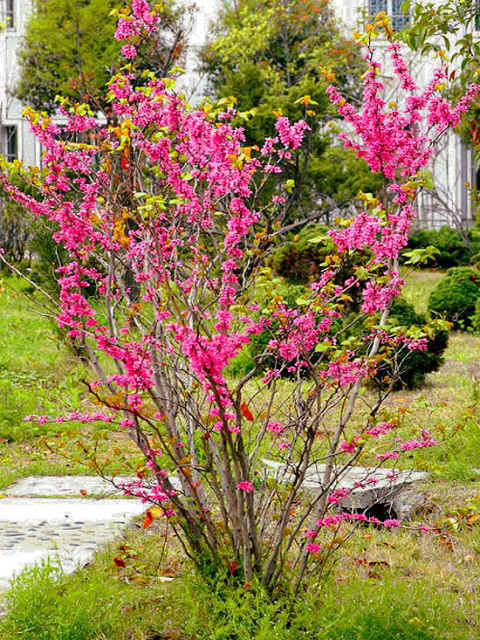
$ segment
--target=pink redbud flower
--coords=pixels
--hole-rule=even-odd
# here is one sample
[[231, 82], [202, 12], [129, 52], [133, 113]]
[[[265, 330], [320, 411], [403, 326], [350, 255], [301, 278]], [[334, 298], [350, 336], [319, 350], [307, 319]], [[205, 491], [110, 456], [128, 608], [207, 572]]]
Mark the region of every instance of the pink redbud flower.
[[253, 485], [251, 481], [242, 481], [237, 484], [237, 489], [248, 493], [252, 493], [254, 488], [253, 489]]

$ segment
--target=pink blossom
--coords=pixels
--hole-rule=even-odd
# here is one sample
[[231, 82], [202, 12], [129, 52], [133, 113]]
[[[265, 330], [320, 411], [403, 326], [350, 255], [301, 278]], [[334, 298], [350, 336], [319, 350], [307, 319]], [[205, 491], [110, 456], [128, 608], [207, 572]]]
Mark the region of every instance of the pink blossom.
[[132, 45], [123, 45], [121, 49], [122, 54], [125, 58], [130, 59], [135, 58], [137, 54], [136, 48]]
[[238, 483], [237, 484], [237, 489], [243, 491], [247, 493], [252, 493], [254, 489], [253, 484], [251, 481], [242, 481]]

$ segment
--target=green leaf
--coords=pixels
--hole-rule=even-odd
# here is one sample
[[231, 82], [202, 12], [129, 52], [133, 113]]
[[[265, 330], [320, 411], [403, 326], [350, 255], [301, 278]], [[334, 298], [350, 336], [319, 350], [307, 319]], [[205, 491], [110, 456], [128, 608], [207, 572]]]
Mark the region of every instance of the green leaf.
[[315, 347], [314, 351], [318, 353], [322, 353], [327, 351], [327, 350], [331, 348], [331, 343], [327, 341], [323, 341], [325, 342], [318, 343]]
[[440, 253], [439, 249], [433, 246], [427, 246], [429, 247], [415, 249], [408, 252], [404, 252], [403, 256], [409, 258], [404, 264], [411, 265], [415, 265], [424, 264], [430, 261], [435, 260], [435, 255]]
[[315, 244], [318, 244], [323, 242], [328, 239], [328, 234], [322, 234], [308, 239], [308, 242]]

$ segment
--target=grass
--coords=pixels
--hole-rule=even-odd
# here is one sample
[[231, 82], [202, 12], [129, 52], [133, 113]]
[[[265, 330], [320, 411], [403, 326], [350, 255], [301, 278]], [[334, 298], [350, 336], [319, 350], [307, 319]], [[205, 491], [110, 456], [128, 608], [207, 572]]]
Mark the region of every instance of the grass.
[[444, 276], [444, 272], [437, 270], [429, 270], [425, 269], [420, 271], [409, 270], [404, 272], [405, 284], [402, 294], [405, 299], [413, 305], [418, 313], [426, 314], [428, 310], [428, 299], [433, 288]]
[[[92, 376], [59, 338], [53, 320], [40, 313], [40, 307], [24, 295], [22, 281], [2, 275], [0, 279], [0, 490], [21, 477], [31, 475], [71, 475], [96, 473], [78, 446], [98, 435], [95, 446], [104, 469], [112, 473], [130, 472], [140, 460], [125, 437], [105, 433], [102, 427], [80, 425], [74, 422], [61, 425], [50, 422], [44, 425], [23, 421], [27, 414], [57, 416], [77, 409], [85, 411], [93, 407], [82, 380]], [[120, 438], [125, 455], [114, 460], [107, 455], [113, 441], [117, 443]]]
[[[320, 582], [311, 581], [301, 596], [293, 599], [287, 592], [275, 603], [257, 586], [233, 586], [227, 579], [212, 585], [203, 584], [180, 559], [180, 554], [174, 543], [164, 552], [164, 531], [160, 526], [152, 530], [131, 532], [96, 556], [96, 562], [74, 575], [64, 576], [54, 566], [25, 570], [8, 594], [8, 614], [0, 625], [0, 639], [5, 640], [16, 637], [29, 640], [245, 640], [278, 638], [288, 640], [474, 640], [480, 636], [480, 593], [476, 571], [480, 555], [480, 534], [465, 520], [459, 519], [457, 529], [442, 535], [419, 535], [408, 530], [387, 532], [371, 528], [360, 528], [344, 549], [329, 575]], [[432, 523], [443, 513], [442, 492], [436, 497], [431, 489], [437, 508], [426, 518]], [[452, 493], [449, 504], [465, 501], [464, 490], [458, 486]], [[158, 577], [163, 575], [174, 576], [173, 582], [163, 583]], [[118, 567], [114, 560], [122, 559], [124, 566]]]
[[52, 320], [35, 312], [31, 302], [22, 294], [22, 284], [11, 278], [2, 278], [0, 287], [0, 439], [17, 441], [26, 440], [39, 433], [45, 433], [45, 428], [39, 428], [23, 421], [24, 416], [29, 413], [54, 415], [61, 412], [80, 407], [84, 396], [80, 380], [85, 376], [85, 370], [59, 340]]
[[[8, 594], [8, 614], [0, 624], [0, 639], [47, 640], [241, 640], [278, 638], [285, 640], [473, 640], [480, 637], [480, 591], [477, 569], [480, 558], [480, 477], [471, 470], [480, 466], [480, 367], [478, 360], [480, 337], [465, 333], [452, 333], [443, 368], [428, 377], [425, 389], [392, 394], [385, 411], [402, 415], [402, 437], [427, 428], [443, 443], [438, 447], [420, 452], [405, 461], [406, 465], [431, 471], [433, 480], [425, 487], [426, 500], [421, 519], [441, 533], [420, 535], [410, 530], [388, 531], [360, 528], [347, 543], [324, 582], [310, 582], [307, 591], [296, 600], [293, 611], [287, 595], [274, 605], [261, 589], [237, 588], [222, 582], [208, 588], [196, 579], [174, 543], [164, 552], [164, 531], [155, 524], [149, 530], [136, 529], [97, 555], [96, 561], [75, 575], [65, 576], [56, 568], [47, 566], [23, 572]], [[8, 279], [0, 294], [0, 489], [22, 475], [94, 473], [82, 453], [75, 457], [76, 443], [98, 435], [98, 456], [107, 469], [121, 473], [134, 471], [137, 461], [125, 436], [75, 425], [61, 430], [57, 425], [32, 426], [23, 422], [24, 413], [57, 413], [88, 406], [89, 400], [79, 381], [87, 372], [57, 340], [50, 320], [33, 314], [28, 303], [18, 295], [18, 284]], [[429, 291], [443, 274], [424, 271], [408, 275], [405, 295], [419, 311], [425, 312]], [[161, 583], [161, 574], [176, 576], [173, 583]], [[124, 559], [125, 567], [116, 566], [114, 558]], [[113, 446], [120, 454], [110, 458]]]

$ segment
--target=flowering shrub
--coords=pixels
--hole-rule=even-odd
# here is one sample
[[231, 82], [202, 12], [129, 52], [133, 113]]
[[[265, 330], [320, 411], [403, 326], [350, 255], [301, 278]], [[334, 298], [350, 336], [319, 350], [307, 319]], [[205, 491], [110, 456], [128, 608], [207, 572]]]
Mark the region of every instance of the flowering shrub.
[[[403, 282], [397, 270], [398, 251], [405, 245], [413, 213], [412, 202], [421, 183], [418, 172], [427, 164], [435, 138], [457, 123], [479, 88], [473, 86], [455, 108], [447, 105], [436, 89], [446, 70], [438, 70], [428, 88], [419, 90], [408, 73], [397, 44], [390, 47], [395, 69], [405, 92], [403, 109], [385, 103], [377, 65], [370, 50], [362, 108], [358, 111], [330, 85], [329, 97], [355, 132], [342, 138], [389, 182], [390, 204], [366, 199], [364, 212], [329, 233], [337, 249], [296, 309], [272, 294], [269, 317], [256, 314], [255, 288], [268, 285], [269, 272], [263, 265], [265, 253], [282, 235], [285, 195], [280, 189], [268, 205], [258, 206], [258, 192], [266, 176], [281, 169], [283, 159], [297, 153], [307, 126], [279, 118], [275, 131], [259, 151], [243, 147], [243, 130], [232, 126], [233, 108], [191, 110], [173, 89], [173, 81], [135, 72], [135, 45], [155, 28], [158, 17], [145, 0], [132, 0], [131, 9], [120, 17], [116, 37], [123, 40], [129, 65], [108, 84], [117, 124], [101, 127], [84, 106], [63, 106], [69, 131], [92, 132], [91, 144], [62, 143], [57, 126], [49, 119], [30, 112], [32, 127], [45, 150], [46, 178], [38, 186], [42, 197], [37, 201], [2, 178], [3, 187], [13, 199], [59, 225], [53, 238], [65, 248], [71, 260], [58, 270], [60, 291], [58, 321], [88, 356], [96, 375], [88, 387], [101, 410], [74, 419], [105, 421], [127, 431], [144, 455], [145, 465], [137, 480], [123, 489], [156, 505], [183, 544], [186, 553], [205, 575], [225, 571], [244, 582], [256, 575], [270, 590], [280, 581], [287, 566], [297, 573], [297, 587], [309, 570], [324, 562], [339, 545], [338, 529], [363, 521], [387, 527], [400, 525], [394, 518], [382, 522], [366, 515], [342, 512], [337, 483], [370, 442], [376, 447], [377, 464], [398, 459], [403, 452], [436, 444], [426, 431], [410, 441], [392, 437], [396, 426], [377, 417], [384, 395], [362, 420], [356, 406], [363, 383], [376, 374], [379, 347], [391, 339], [409, 349], [424, 348], [426, 339], [388, 334], [386, 321], [391, 300], [400, 293]], [[280, 328], [265, 349], [277, 363], [258, 379], [255, 368], [239, 380], [227, 377], [226, 368], [249, 341], [274, 319]], [[350, 291], [359, 296], [362, 314], [382, 317], [355, 340], [346, 338], [335, 322], [349, 303]], [[322, 491], [307, 496], [301, 487], [311, 465], [324, 461]], [[343, 284], [336, 283], [336, 274], [356, 251], [370, 255]], [[261, 459], [267, 454], [284, 463], [285, 485], [269, 476]], [[295, 380], [285, 387], [279, 378], [286, 369]], [[94, 284], [98, 300], [85, 295]], [[28, 416], [28, 420], [46, 421], [46, 416]], [[365, 483], [375, 482], [366, 470]]]

